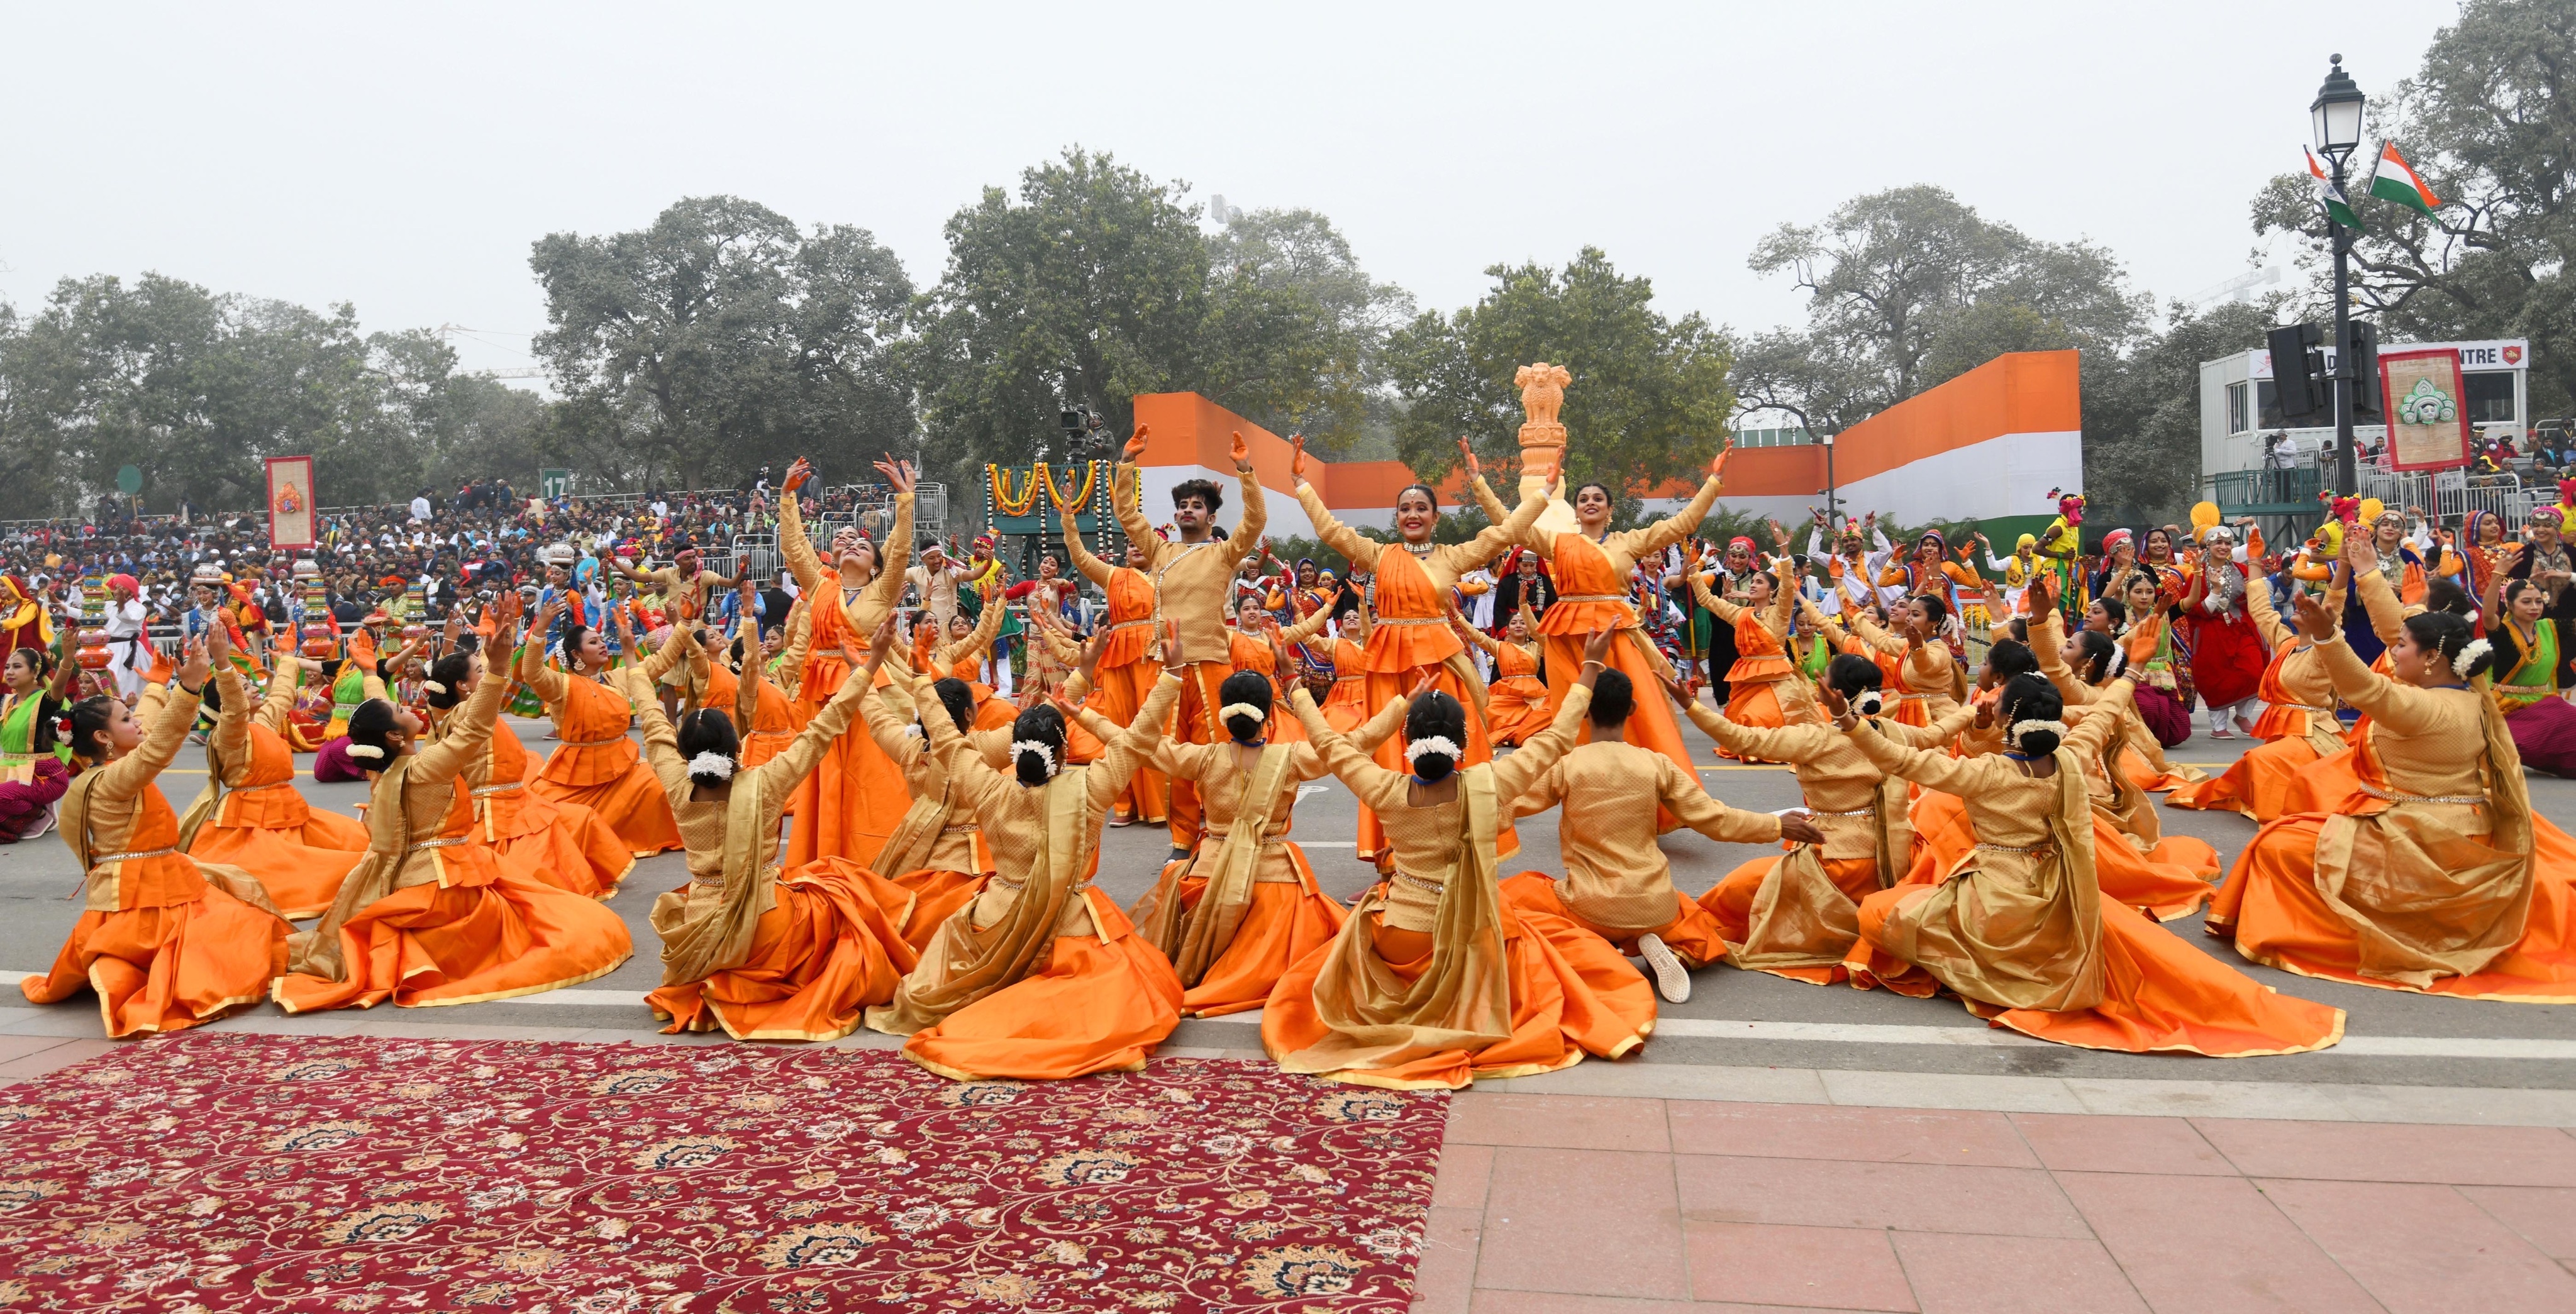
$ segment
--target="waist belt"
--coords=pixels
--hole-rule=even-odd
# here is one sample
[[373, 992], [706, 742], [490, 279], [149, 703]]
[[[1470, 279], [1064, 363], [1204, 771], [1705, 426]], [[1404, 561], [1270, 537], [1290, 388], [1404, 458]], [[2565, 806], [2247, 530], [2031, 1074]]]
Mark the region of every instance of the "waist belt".
[[1435, 896], [1441, 895], [1445, 890], [1445, 883], [1426, 880], [1399, 869], [1392, 874], [1392, 881]]
[[2044, 842], [2040, 844], [2027, 846], [2016, 846], [1982, 842], [1975, 845], [1975, 849], [2026, 855], [2036, 854], [2053, 850], [2054, 846], [2053, 842]]
[[2534, 686], [2494, 685], [2492, 691], [2498, 694], [2511, 695], [2546, 696], [2557, 692], [2553, 686]]
[[92, 859], [92, 870], [110, 863], [146, 859], [175, 854], [180, 850], [173, 846], [149, 851], [136, 851], [97, 856]]
[[521, 790], [525, 787], [525, 782], [521, 781], [470, 789], [469, 797], [480, 798]]
[[1831, 811], [1810, 810], [1810, 815], [1815, 817], [1848, 818], [1869, 817], [1875, 814], [1876, 808], [1865, 808], [1860, 810], [1839, 812]]
[[606, 746], [626, 741], [626, 737], [622, 734], [613, 738], [596, 741], [563, 741], [559, 746], [569, 748], [585, 748]]
[[1927, 701], [1936, 695], [1928, 693], [1901, 693], [1894, 696], [1899, 701]]
[[1373, 620], [1373, 627], [1402, 626], [1444, 626], [1448, 623], [1446, 618], [1402, 618], [1381, 616]]
[[791, 730], [774, 730], [770, 731], [754, 730], [749, 733], [749, 738], [781, 738], [792, 739], [796, 737], [799, 732]]
[[231, 793], [240, 794], [278, 789], [291, 787], [296, 781], [291, 779], [263, 784], [227, 787]]
[[1115, 622], [1105, 627], [1107, 630], [1114, 631], [1155, 624], [1151, 618], [1146, 618], [1121, 622]]
[[969, 834], [980, 833], [980, 826], [974, 822], [944, 826], [939, 833], [943, 836], [957, 834]]
[[2359, 786], [2360, 790], [2371, 797], [2399, 805], [2416, 804], [2486, 805], [2490, 800], [2484, 795], [2458, 796], [2420, 796], [2385, 792], [2364, 784]]
[[472, 840], [470, 836], [459, 836], [409, 844], [403, 849], [406, 855], [419, 852], [466, 844]]

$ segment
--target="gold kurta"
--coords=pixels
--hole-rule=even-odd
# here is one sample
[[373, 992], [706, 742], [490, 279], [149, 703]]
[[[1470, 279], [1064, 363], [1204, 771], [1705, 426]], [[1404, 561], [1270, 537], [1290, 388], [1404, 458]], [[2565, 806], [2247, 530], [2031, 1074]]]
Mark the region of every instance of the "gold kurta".
[[[972, 873], [990, 870], [990, 863], [980, 859], [975, 841], [980, 831], [976, 816], [920, 733], [912, 716], [926, 706], [935, 717], [949, 717], [946, 705], [933, 693], [921, 703], [899, 681], [876, 691], [860, 708], [872, 739], [901, 769], [914, 804], [880, 854], [880, 864], [889, 878], [920, 870], [939, 870]], [[1008, 728], [1002, 728], [994, 751], [1007, 763]], [[998, 603], [986, 607], [987, 615], [999, 613]]]
[[[2085, 759], [2082, 770], [2091, 804], [2144, 853], [2151, 851], [2162, 841], [2160, 819], [2152, 796], [2134, 785], [2119, 763], [2123, 750], [2139, 754], [2158, 775], [2172, 771], [2154, 737], [2135, 712], [2133, 703], [2124, 703], [2118, 715], [2121, 733]], [[2105, 690], [2082, 683], [2065, 659], [2061, 617], [2053, 607], [2029, 625], [2030, 646], [2042, 675], [2052, 681], [2072, 717], [2105, 697]], [[2187, 768], [2181, 773], [2196, 782], [2207, 773]]]
[[2051, 777], [2033, 778], [2008, 756], [1961, 758], [1900, 745], [1864, 720], [1845, 736], [1881, 771], [1961, 798], [1980, 841], [1940, 883], [1903, 899], [1889, 914], [1879, 940], [1883, 948], [1972, 1000], [1989, 1005], [2050, 1011], [2090, 1008], [2105, 996], [2100, 896], [2093, 865], [2093, 822], [2081, 775], [2082, 762], [2099, 754], [2120, 727], [2134, 686], [2124, 678], [2101, 692], [2101, 706], [2061, 742]]
[[1212, 661], [1229, 649], [1228, 619], [1233, 579], [1243, 559], [1257, 548], [1267, 522], [1262, 489], [1254, 471], [1238, 473], [1243, 504], [1239, 521], [1224, 541], [1209, 539], [1196, 544], [1162, 541], [1137, 505], [1133, 492], [1138, 469], [1122, 462], [1113, 481], [1113, 501], [1118, 519], [1131, 544], [1146, 556], [1144, 571], [1155, 585], [1157, 630], [1167, 623], [1178, 623], [1184, 650]]
[[[2346, 747], [2336, 712], [2336, 697], [2330, 676], [2313, 646], [2282, 618], [2272, 602], [2269, 581], [2249, 574], [2246, 587], [2248, 609], [2267, 652], [2277, 652], [2283, 643], [2296, 639], [2299, 643], [2280, 664], [2276, 676], [2280, 687], [2306, 712], [2306, 739], [2321, 758]], [[2339, 588], [2329, 593], [2326, 604], [2330, 614], [2341, 615], [2343, 593]]]
[[1729, 808], [1662, 754], [1621, 741], [1597, 741], [1572, 748], [1529, 783], [1508, 805], [1513, 816], [1527, 816], [1562, 805], [1559, 835], [1565, 877], [1556, 891], [1565, 906], [1583, 920], [1606, 930], [1633, 933], [1664, 927], [1674, 921], [1676, 901], [1668, 860], [1657, 844], [1657, 816], [1644, 802], [1655, 799], [1684, 825], [1715, 841], [1730, 843], [1777, 843], [1782, 835], [1778, 816]]

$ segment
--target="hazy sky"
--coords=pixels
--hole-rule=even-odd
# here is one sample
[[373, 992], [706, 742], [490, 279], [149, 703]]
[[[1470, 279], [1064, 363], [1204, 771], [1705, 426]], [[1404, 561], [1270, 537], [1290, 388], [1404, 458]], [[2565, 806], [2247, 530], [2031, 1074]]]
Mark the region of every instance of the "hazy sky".
[[525, 258], [540, 234], [635, 229], [684, 194], [738, 193], [792, 218], [868, 227], [927, 285], [942, 272], [942, 222], [992, 185], [1076, 142], [1244, 208], [1310, 206], [1332, 217], [1372, 273], [1445, 310], [1474, 300], [1496, 261], [1564, 261], [1589, 242], [1655, 284], [1661, 308], [1752, 329], [1799, 319], [1799, 297], [1744, 267], [1753, 243], [1781, 221], [1812, 222], [1855, 193], [1927, 181], [2038, 237], [2104, 242], [2157, 297], [2189, 296], [2247, 268], [2249, 199], [2266, 177], [2299, 166], [2310, 101], [2334, 50], [2371, 94], [2412, 73], [2453, 3], [2347, 0], [2333, 5], [2075, 4], [2041, 4], [928, 6], [132, 6], [0, 5], [0, 295], [29, 312], [62, 276], [154, 270], [212, 287], [320, 305], [351, 300], [369, 329], [456, 324], [485, 332], [456, 342], [469, 367], [519, 367], [545, 316]]

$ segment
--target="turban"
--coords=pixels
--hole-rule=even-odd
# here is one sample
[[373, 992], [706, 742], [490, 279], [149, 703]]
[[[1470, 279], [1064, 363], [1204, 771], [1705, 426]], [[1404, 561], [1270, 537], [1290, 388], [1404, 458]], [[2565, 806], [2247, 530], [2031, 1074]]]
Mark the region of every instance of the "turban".
[[2103, 550], [2107, 552], [2131, 541], [2132, 537], [2131, 531], [2125, 528], [2120, 528], [2108, 532], [2102, 540]]
[[1729, 541], [1728, 547], [1730, 551], [1740, 548], [1749, 554], [1755, 553], [1757, 549], [1755, 543], [1749, 537], [1737, 536]]
[[2018, 536], [2016, 544], [2016, 551], [2034, 550], [2036, 546], [2036, 537], [2030, 533], [2024, 533]]

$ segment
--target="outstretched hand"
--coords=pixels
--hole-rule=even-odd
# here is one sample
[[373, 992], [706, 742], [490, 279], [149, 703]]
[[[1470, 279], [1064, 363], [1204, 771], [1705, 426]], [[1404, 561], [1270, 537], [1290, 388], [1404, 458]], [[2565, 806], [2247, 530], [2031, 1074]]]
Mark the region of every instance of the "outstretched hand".
[[2312, 641], [2324, 642], [2333, 638], [2337, 629], [2335, 619], [2318, 600], [2302, 590], [2295, 600], [2294, 605], [2301, 632]]
[[1239, 431], [1232, 431], [1229, 453], [1238, 473], [1245, 473], [1251, 471], [1250, 455], [1247, 441]]
[[1838, 691], [1827, 684], [1820, 684], [1816, 690], [1816, 696], [1820, 705], [1832, 719], [1839, 721], [1850, 713], [1850, 702]]
[[1587, 636], [1583, 651], [1583, 662], [1588, 665], [1598, 663], [1606, 666], [1606, 659], [1615, 635], [1615, 631], [1603, 630]]
[[1305, 439], [1303, 434], [1293, 435], [1291, 441], [1292, 445], [1291, 478], [1302, 482], [1306, 465], [1305, 454]]
[[1481, 463], [1475, 454], [1469, 438], [1463, 435], [1457, 439], [1457, 445], [1461, 455], [1465, 470], [1471, 479], [1482, 477]]
[[203, 636], [187, 642], [183, 657], [174, 674], [175, 682], [183, 689], [202, 689], [210, 670], [209, 651], [209, 637]]
[[1718, 480], [1722, 487], [1723, 471], [1734, 444], [1731, 436], [1724, 444], [1716, 457], [1712, 461], [1709, 472], [1711, 478]]
[[1669, 676], [1658, 673], [1658, 681], [1677, 706], [1687, 707], [1695, 703], [1695, 694], [1687, 687]]
[[1122, 450], [1122, 461], [1133, 464], [1140, 460], [1146, 449], [1150, 426], [1139, 424]]
[[809, 461], [800, 456], [790, 466], [782, 482], [782, 492], [793, 493], [814, 476], [814, 471]]

